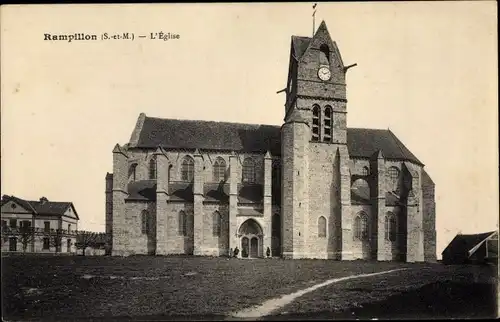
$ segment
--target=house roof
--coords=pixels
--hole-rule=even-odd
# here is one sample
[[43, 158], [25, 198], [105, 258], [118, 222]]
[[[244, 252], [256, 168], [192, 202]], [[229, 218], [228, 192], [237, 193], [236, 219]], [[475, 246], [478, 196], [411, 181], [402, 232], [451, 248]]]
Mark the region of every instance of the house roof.
[[2, 199], [2, 205], [11, 200], [15, 202], [20, 205], [27, 210], [32, 212], [37, 215], [47, 215], [49, 216], [54, 215], [58, 216], [60, 215], [64, 215], [68, 208], [71, 207], [77, 219], [80, 220], [74, 206], [71, 202], [62, 202], [50, 201], [45, 198], [44, 201], [42, 196], [41, 200], [35, 201], [22, 199], [14, 196], [3, 195]]
[[[198, 149], [264, 153], [269, 151], [274, 155], [281, 155], [281, 127], [273, 125], [266, 125], [222, 122], [209, 121], [168, 119], [145, 117], [142, 126], [139, 130], [137, 143], [131, 147], [156, 149], [156, 147], [182, 149]], [[418, 164], [422, 164], [416, 157], [390, 130], [355, 128], [347, 128], [347, 142], [349, 153], [352, 157], [358, 157], [371, 158], [377, 151], [382, 151], [386, 159], [408, 160]]]
[[459, 254], [466, 254], [469, 256], [473, 253], [467, 254], [475, 248], [489, 237], [493, 235], [496, 231], [490, 231], [490, 232], [475, 234], [457, 234], [454, 238], [443, 251], [442, 254], [446, 252], [453, 252]]

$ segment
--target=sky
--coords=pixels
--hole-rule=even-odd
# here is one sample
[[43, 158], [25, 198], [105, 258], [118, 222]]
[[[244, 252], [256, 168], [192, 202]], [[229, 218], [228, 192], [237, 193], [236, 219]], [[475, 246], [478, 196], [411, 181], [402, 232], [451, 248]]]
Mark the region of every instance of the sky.
[[[80, 5], [33, 5], [1, 7], [1, 193], [36, 200], [43, 196], [52, 201], [73, 201], [80, 218], [79, 229], [104, 231], [105, 205], [105, 174], [112, 171], [112, 150], [115, 144], [127, 143], [140, 113], [155, 117], [282, 125], [285, 94], [277, 94], [286, 84], [291, 35], [313, 36], [312, 3], [211, 4]], [[498, 102], [496, 1], [422, 2], [385, 2], [318, 3], [315, 28], [324, 20], [333, 40], [337, 43], [345, 65], [358, 64], [347, 73], [347, 127], [390, 128], [421, 161], [436, 184], [437, 255], [457, 233], [474, 233], [498, 229]], [[129, 32], [135, 35], [135, 40], [77, 41], [45, 41], [43, 33], [58, 34], [86, 33], [99, 35]], [[178, 34], [181, 38], [164, 41], [136, 37], [160, 32]]]

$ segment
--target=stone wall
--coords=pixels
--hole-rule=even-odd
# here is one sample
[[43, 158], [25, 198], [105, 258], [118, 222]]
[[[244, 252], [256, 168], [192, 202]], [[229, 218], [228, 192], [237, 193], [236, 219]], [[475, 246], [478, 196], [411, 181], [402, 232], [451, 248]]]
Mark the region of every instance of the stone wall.
[[[372, 247], [375, 247], [374, 243], [377, 237], [377, 233], [370, 224], [371, 223], [377, 220], [377, 216], [372, 211], [371, 205], [351, 205], [351, 219], [353, 232], [352, 237], [352, 244], [351, 248], [353, 255], [352, 255], [354, 259], [372, 259]], [[357, 238], [355, 235], [355, 221], [356, 217], [363, 215], [367, 216], [368, 220], [368, 239], [365, 240]]]
[[309, 126], [303, 122], [309, 118], [308, 111], [302, 110], [295, 110], [294, 119], [290, 119], [282, 128], [282, 176], [283, 180], [282, 193], [282, 222], [283, 228], [282, 232], [283, 252], [283, 256], [287, 258], [298, 258], [307, 257], [307, 247], [309, 211], [309, 177], [308, 143], [311, 135]]
[[[337, 244], [338, 232], [335, 225], [341, 221], [340, 212], [340, 206], [338, 186], [336, 183], [339, 179], [335, 157], [337, 148], [337, 145], [319, 142], [315, 143], [311, 142], [308, 149], [310, 162], [309, 173], [309, 199], [310, 197], [308, 236], [307, 243], [310, 256], [314, 258], [334, 258], [339, 250]], [[325, 217], [327, 224], [327, 237], [319, 237], [318, 231], [320, 217]]]
[[423, 217], [424, 239], [424, 255], [425, 261], [433, 262], [437, 260], [436, 256], [436, 216], [435, 193], [435, 187], [434, 183], [427, 173], [423, 169], [421, 179], [422, 177], [422, 188], [423, 202], [422, 213]]

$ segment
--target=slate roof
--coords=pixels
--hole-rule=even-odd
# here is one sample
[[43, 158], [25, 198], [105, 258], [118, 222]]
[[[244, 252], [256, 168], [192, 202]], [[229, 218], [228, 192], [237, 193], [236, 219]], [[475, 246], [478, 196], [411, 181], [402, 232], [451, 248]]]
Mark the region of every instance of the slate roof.
[[[365, 186], [359, 186], [351, 188], [351, 204], [371, 204], [372, 202], [370, 195], [370, 191], [369, 187]], [[401, 204], [397, 196], [390, 192], [386, 192], [385, 199], [385, 206], [397, 206]]]
[[370, 204], [371, 202], [370, 193], [370, 189], [367, 183], [363, 179], [363, 182], [359, 183], [358, 182], [354, 182], [351, 188], [351, 202], [354, 204]]
[[20, 205], [28, 211], [36, 212], [36, 211], [32, 205], [27, 201], [20, 198], [14, 196], [4, 195], [2, 197], [1, 203], [2, 207], [3, 205], [11, 200]]
[[193, 202], [194, 200], [193, 187], [193, 183], [179, 182], [171, 182], [170, 181], [168, 191], [169, 189], [170, 200], [175, 201], [184, 201]]
[[208, 183], [204, 184], [204, 189], [205, 201], [210, 201], [221, 202], [225, 203], [229, 202], [229, 184], [225, 183], [226, 184], [214, 183]]
[[[160, 146], [164, 148], [217, 150], [262, 153], [269, 151], [274, 155], [281, 155], [281, 126], [206, 121], [166, 119], [145, 117], [136, 147], [155, 149]], [[347, 144], [351, 157], [371, 158], [380, 149], [386, 159], [406, 160], [423, 165], [390, 130], [355, 128], [347, 128]]]
[[422, 181], [425, 182], [431, 182], [429, 183], [434, 184], [433, 180], [431, 178], [427, 172], [426, 173], [425, 169], [422, 169]]
[[185, 148], [189, 149], [194, 148], [210, 150], [219, 150], [253, 152], [265, 152], [269, 150], [275, 155], [280, 155], [280, 128], [275, 126], [237, 123], [206, 121], [186, 120], [164, 119], [146, 117], [139, 136], [137, 147], [148, 148], [156, 148], [160, 146], [164, 148]]
[[156, 180], [139, 180], [128, 183], [127, 190], [129, 195], [125, 200], [135, 200], [156, 201]]
[[26, 200], [13, 196], [4, 195], [2, 198], [2, 205], [11, 200], [22, 206], [24, 208], [29, 211], [31, 211], [36, 215], [45, 215], [50, 216], [54, 215], [56, 216], [63, 215], [69, 207], [73, 208], [76, 218], [79, 219], [78, 215], [71, 202], [61, 202], [51, 201], [47, 200], [43, 202], [39, 200], [38, 201]]
[[[133, 200], [156, 201], [156, 184], [155, 180], [140, 180], [129, 183], [127, 187], [129, 195], [125, 200]], [[229, 183], [205, 183], [203, 189], [203, 193], [206, 201], [218, 202], [229, 203]], [[263, 189], [262, 185], [256, 184], [249, 185], [245, 184], [238, 184], [238, 203], [247, 204], [261, 203], [263, 200]], [[193, 191], [193, 183], [183, 182], [170, 182], [168, 190], [169, 190], [170, 200], [175, 201], [182, 201], [193, 202], [194, 198]]]
[[385, 158], [388, 159], [409, 160], [421, 165], [422, 164], [417, 158], [390, 130], [357, 128], [347, 128], [347, 143], [350, 157], [370, 157], [378, 151], [381, 150]]
[[263, 201], [263, 186], [259, 184], [249, 185], [238, 184], [238, 203], [244, 204], [259, 203]]
[[307, 37], [296, 36], [292, 36], [292, 45], [294, 49], [295, 54], [295, 58], [298, 60], [300, 59], [307, 49], [311, 41], [311, 38]]
[[258, 216], [256, 217], [263, 216], [263, 210], [259, 209], [249, 208], [238, 208], [238, 216], [249, 216], [253, 217]]
[[400, 202], [398, 196], [390, 192], [386, 192], [385, 203], [386, 206], [397, 206], [402, 204]]

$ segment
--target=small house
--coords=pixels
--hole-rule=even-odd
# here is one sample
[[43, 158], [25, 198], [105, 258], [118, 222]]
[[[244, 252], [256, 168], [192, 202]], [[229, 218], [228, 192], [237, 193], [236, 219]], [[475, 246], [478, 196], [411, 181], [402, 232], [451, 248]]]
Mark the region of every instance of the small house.
[[497, 263], [498, 259], [498, 231], [491, 231], [491, 232], [472, 234], [457, 234], [454, 238], [444, 250], [442, 253], [442, 260], [444, 264], [454, 264], [477, 263]]

